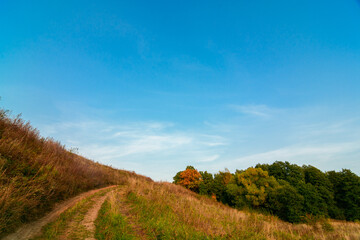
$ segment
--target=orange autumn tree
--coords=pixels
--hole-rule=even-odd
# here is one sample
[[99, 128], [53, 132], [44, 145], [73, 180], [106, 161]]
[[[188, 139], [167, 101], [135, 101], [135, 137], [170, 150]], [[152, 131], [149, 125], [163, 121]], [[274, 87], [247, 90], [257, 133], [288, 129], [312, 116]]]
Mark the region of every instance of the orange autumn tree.
[[201, 178], [201, 174], [193, 167], [191, 166], [187, 166], [186, 170], [178, 172], [174, 178], [174, 183], [182, 186], [190, 190], [195, 192], [199, 192], [199, 186], [202, 180]]

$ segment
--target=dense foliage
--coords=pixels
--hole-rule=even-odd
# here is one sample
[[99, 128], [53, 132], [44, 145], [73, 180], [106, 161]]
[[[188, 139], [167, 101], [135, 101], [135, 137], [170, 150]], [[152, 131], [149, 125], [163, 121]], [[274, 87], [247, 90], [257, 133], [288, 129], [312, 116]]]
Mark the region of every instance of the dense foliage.
[[[230, 173], [228, 170], [213, 174], [207, 172], [197, 171], [193, 166], [188, 166], [186, 170], [178, 172], [174, 178], [174, 182], [202, 195], [215, 196], [217, 200], [236, 208], [241, 209], [245, 208], [258, 210], [277, 215], [282, 219], [291, 222], [301, 222], [312, 221], [318, 218], [330, 218], [353, 221], [360, 220], [360, 177], [345, 168], [340, 172], [331, 171], [325, 173], [318, 169], [309, 165], [300, 166], [286, 162], [281, 162], [277, 161], [272, 164], [257, 164], [254, 169], [253, 167], [243, 170], [238, 170], [234, 173]], [[198, 173], [196, 179], [187, 177], [190, 170], [194, 173]], [[186, 184], [183, 183], [185, 178]]]

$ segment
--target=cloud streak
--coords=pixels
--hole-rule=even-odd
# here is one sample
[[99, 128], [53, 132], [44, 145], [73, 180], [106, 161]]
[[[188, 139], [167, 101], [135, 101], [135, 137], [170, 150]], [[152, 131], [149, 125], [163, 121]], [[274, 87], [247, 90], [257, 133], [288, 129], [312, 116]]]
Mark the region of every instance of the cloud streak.
[[[88, 158], [107, 164], [112, 165], [116, 167], [139, 171], [143, 174], [147, 174], [156, 179], [170, 180], [172, 176], [171, 172], [179, 169], [189, 164], [213, 162], [220, 158], [220, 154], [221, 150], [227, 143], [225, 138], [221, 136], [192, 131], [179, 131], [174, 123], [164, 122], [135, 122], [119, 124], [112, 124], [108, 122], [94, 121], [79, 121], [75, 122], [63, 122], [56, 124], [42, 126], [41, 131], [43, 135], [50, 135], [55, 137], [70, 148], [75, 147], [79, 148], [79, 153]], [[161, 163], [163, 164], [156, 175], [152, 169]]]
[[298, 159], [303, 159], [310, 160], [308, 159], [319, 160], [324, 160], [328, 159], [333, 156], [339, 154], [343, 154], [352, 152], [356, 152], [360, 150], [360, 142], [351, 142], [347, 143], [329, 144], [319, 146], [290, 146], [278, 149], [265, 152], [242, 157], [235, 160], [234, 162], [244, 162], [248, 163], [261, 162], [267, 162], [267, 163], [275, 161], [289, 161], [293, 159], [300, 160]]
[[230, 108], [236, 111], [245, 115], [248, 115], [263, 118], [268, 118], [278, 113], [279, 113], [280, 110], [279, 109], [271, 108], [266, 105], [262, 104], [251, 104], [249, 105], [230, 105]]

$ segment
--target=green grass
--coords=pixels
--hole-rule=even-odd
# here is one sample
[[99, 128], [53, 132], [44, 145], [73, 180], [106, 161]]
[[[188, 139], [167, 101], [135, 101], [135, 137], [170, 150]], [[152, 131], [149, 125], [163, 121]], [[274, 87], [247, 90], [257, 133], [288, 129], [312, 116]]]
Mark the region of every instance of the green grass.
[[130, 240], [137, 239], [134, 234], [134, 233], [123, 215], [112, 210], [112, 206], [108, 199], [103, 203], [103, 204], [99, 212], [98, 218], [96, 220], [95, 225], [96, 227], [95, 238], [99, 240], [109, 240], [113, 239], [120, 240]]

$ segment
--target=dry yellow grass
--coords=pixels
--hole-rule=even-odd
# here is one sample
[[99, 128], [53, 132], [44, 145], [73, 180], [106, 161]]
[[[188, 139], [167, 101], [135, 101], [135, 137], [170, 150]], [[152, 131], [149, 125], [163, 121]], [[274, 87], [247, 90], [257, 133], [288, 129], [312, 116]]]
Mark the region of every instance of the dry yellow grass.
[[124, 183], [129, 176], [136, 177], [141, 177], [131, 172], [115, 169], [84, 158], [68, 151], [59, 143], [51, 139], [42, 138], [36, 130], [19, 118], [9, 118], [4, 110], [0, 110], [0, 237], [10, 232], [14, 231], [17, 227], [26, 222], [33, 221], [42, 216], [53, 207], [55, 203], [66, 199], [85, 191], [109, 185]]
[[324, 220], [315, 224], [310, 225], [306, 224], [292, 224], [283, 221], [274, 216], [271, 216], [237, 210], [224, 205], [207, 197], [198, 195], [182, 187], [166, 182], [145, 182], [139, 179], [130, 179], [128, 188], [131, 193], [134, 194], [145, 203], [151, 204], [156, 203], [159, 207], [159, 212], [163, 206], [168, 206], [173, 214], [176, 215], [177, 221], [181, 222], [184, 226], [189, 226], [211, 238], [230, 239], [319, 239], [323, 240], [332, 239], [336, 240], [341, 239], [347, 239], [351, 240], [360, 239], [360, 223], [347, 222]]

